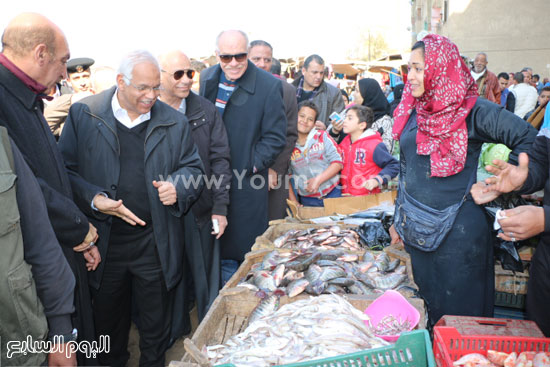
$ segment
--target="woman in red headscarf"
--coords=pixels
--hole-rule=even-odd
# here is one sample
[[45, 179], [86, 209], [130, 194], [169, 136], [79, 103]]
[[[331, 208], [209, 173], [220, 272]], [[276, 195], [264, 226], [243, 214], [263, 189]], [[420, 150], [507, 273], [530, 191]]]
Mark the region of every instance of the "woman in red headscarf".
[[[430, 34], [413, 46], [409, 63], [408, 80], [404, 90], [401, 102], [394, 113], [393, 135], [400, 143], [400, 192], [397, 199], [395, 223], [391, 230], [393, 243], [402, 239], [411, 257], [415, 280], [427, 304], [430, 322], [434, 323], [445, 314], [459, 315], [492, 316], [494, 300], [494, 275], [493, 242], [488, 221], [482, 208], [476, 205], [469, 194], [470, 188], [476, 177], [479, 152], [484, 142], [502, 143], [513, 149], [510, 160], [517, 160], [518, 153], [528, 150], [535, 138], [537, 132], [519, 118], [496, 104], [478, 97], [477, 88], [468, 68], [461, 59], [458, 49], [449, 39], [438, 35]], [[406, 195], [414, 201], [437, 211], [444, 211], [453, 206], [457, 208], [445, 223], [452, 226], [441, 242], [425, 243], [424, 235], [430, 226], [436, 231], [440, 231], [444, 226], [438, 223], [436, 227], [424, 220], [414, 233], [411, 229], [411, 212], [406, 211]], [[430, 248], [434, 243], [439, 243], [438, 247]]]

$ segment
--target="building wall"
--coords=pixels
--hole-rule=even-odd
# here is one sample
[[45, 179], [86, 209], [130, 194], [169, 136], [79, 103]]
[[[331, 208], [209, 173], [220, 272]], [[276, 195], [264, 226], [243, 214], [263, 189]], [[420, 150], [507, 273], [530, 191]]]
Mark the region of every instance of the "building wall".
[[[482, 51], [487, 53], [489, 61], [488, 69], [496, 73], [503, 71], [510, 72], [520, 71], [523, 67], [528, 66], [532, 67], [535, 74], [539, 74], [541, 78], [550, 77], [550, 30], [546, 24], [545, 19], [550, 13], [550, 0], [412, 0], [412, 19], [413, 37], [423, 29], [447, 36], [457, 44], [461, 53], [473, 59], [477, 53]], [[432, 17], [433, 13], [438, 13], [442, 19], [437, 23], [437, 17]]]

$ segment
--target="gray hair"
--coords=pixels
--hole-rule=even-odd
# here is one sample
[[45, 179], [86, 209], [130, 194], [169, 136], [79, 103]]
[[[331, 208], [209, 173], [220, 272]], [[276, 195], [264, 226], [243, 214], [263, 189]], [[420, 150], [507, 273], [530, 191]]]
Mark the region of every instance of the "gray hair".
[[122, 74], [126, 84], [129, 85], [132, 78], [133, 71], [136, 65], [143, 63], [150, 63], [154, 65], [158, 68], [160, 73], [160, 67], [158, 62], [156, 58], [149, 52], [145, 50], [137, 50], [129, 53], [123, 58], [121, 62], [118, 70], [118, 74]]
[[525, 67], [520, 71], [523, 72], [527, 72], [532, 75], [533, 73], [533, 69], [530, 67]]
[[488, 57], [486, 53], [484, 52], [478, 52], [476, 55], [476, 57], [480, 55], [483, 55], [488, 63]]
[[[227, 30], [220, 32], [216, 38], [216, 51], [220, 52], [219, 51], [219, 41], [222, 35], [227, 32], [232, 30]], [[247, 35], [244, 31], [240, 30], [233, 30], [237, 32], [238, 32], [245, 38], [246, 44], [246, 48], [248, 51], [249, 44], [249, 40]]]

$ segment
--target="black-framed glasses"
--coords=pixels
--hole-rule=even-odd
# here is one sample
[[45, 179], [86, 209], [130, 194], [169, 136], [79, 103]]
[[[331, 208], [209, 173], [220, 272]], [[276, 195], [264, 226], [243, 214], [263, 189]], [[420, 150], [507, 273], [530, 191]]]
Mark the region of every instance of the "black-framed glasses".
[[[171, 74], [174, 79], [176, 80], [180, 80], [183, 76], [183, 75], [187, 75], [187, 77], [192, 80], [195, 74], [195, 70], [191, 69], [180, 69], [182, 70], [178, 70]], [[169, 73], [165, 70], [160, 70], [163, 72]]]
[[223, 55], [219, 55], [220, 60], [225, 63], [227, 63], [231, 62], [233, 58], [238, 62], [241, 62], [247, 59], [247, 55], [246, 51], [245, 53], [242, 53], [230, 55], [225, 54]]

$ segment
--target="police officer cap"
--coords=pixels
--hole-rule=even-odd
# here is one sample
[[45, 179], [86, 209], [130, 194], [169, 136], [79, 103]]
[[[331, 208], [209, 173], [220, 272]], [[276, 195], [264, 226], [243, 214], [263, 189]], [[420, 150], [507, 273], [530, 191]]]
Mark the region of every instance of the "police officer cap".
[[90, 58], [76, 58], [69, 60], [67, 63], [67, 72], [70, 73], [83, 72], [89, 69], [90, 66], [94, 64], [94, 60]]

